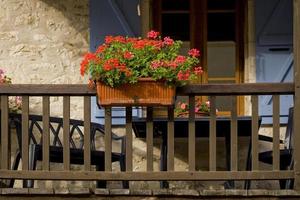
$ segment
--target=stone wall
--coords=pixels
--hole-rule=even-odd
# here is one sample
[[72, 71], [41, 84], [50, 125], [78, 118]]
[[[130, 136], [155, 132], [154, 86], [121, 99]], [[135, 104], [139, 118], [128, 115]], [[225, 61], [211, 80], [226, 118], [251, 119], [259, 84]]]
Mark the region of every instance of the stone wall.
[[[79, 74], [79, 67], [82, 56], [88, 50], [89, 44], [89, 27], [88, 0], [0, 0], [0, 68], [4, 69], [7, 74], [12, 77], [13, 83], [40, 84], [66, 84], [87, 83]], [[61, 103], [60, 98], [52, 98], [51, 108], [53, 114], [58, 115], [62, 112], [60, 107]], [[75, 116], [82, 116], [77, 111], [82, 104], [80, 99], [72, 99], [72, 109]], [[31, 98], [31, 112], [39, 112], [41, 106], [39, 103], [40, 99]]]

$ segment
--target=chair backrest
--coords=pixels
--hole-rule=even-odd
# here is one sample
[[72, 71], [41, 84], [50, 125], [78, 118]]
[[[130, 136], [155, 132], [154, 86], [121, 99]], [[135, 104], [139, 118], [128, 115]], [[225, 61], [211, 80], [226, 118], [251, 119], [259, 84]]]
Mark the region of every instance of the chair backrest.
[[[84, 134], [83, 132], [84, 122], [80, 120], [70, 119], [70, 147], [73, 148], [82, 149], [84, 144]], [[37, 144], [42, 144], [43, 127], [42, 125], [43, 121], [43, 117], [40, 115], [29, 115], [29, 135], [30, 143]], [[55, 117], [50, 117], [49, 119], [50, 123], [49, 124], [51, 143], [50, 145], [55, 146], [63, 146], [62, 136], [63, 128], [63, 118]], [[103, 125], [91, 122], [90, 131], [91, 137], [90, 135], [91, 141], [91, 149], [95, 151], [95, 136], [97, 132], [104, 134], [104, 127]], [[22, 120], [21, 114], [13, 114], [10, 116], [13, 120], [15, 125], [18, 138], [19, 147], [21, 148], [22, 142], [22, 127], [21, 118]]]
[[289, 109], [289, 110], [287, 126], [285, 135], [284, 146], [287, 149], [293, 149], [293, 121], [294, 121], [293, 118], [294, 108], [292, 107], [290, 108]]

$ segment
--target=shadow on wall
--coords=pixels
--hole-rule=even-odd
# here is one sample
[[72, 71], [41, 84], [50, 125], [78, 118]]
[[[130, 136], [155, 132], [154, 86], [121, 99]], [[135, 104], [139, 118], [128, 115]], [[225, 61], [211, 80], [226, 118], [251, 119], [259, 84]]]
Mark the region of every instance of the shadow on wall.
[[89, 0], [62, 0], [64, 1], [58, 0], [39, 0], [41, 1], [61, 12], [66, 18], [69, 22], [70, 27], [71, 26], [81, 34], [83, 38], [85, 38], [88, 43], [89, 41], [89, 34], [88, 30], [89, 26]]

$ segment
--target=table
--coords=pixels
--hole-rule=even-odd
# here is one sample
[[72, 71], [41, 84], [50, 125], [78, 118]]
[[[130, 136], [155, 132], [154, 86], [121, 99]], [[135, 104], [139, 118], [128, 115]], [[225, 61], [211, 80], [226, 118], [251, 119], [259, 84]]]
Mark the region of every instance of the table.
[[[162, 137], [161, 156], [160, 171], [167, 171], [167, 126], [168, 118], [157, 118], [153, 120], [153, 131], [154, 129], [153, 137]], [[226, 164], [227, 170], [230, 170], [230, 159], [231, 161], [230, 152], [230, 126], [231, 122], [230, 117], [218, 116], [216, 119], [216, 133], [217, 137], [225, 137], [226, 153]], [[252, 132], [252, 120], [251, 116], [239, 116], [237, 119], [238, 126], [237, 128], [238, 136], [245, 136], [250, 137]], [[174, 118], [174, 138], [188, 138], [188, 118]], [[195, 133], [196, 137], [209, 137], [209, 123], [210, 117], [208, 116], [206, 117], [200, 117], [195, 119]], [[133, 118], [133, 129], [135, 134], [137, 138], [146, 138], [146, 118]], [[259, 126], [261, 123], [261, 118], [259, 118]], [[249, 150], [248, 154], [251, 152]]]

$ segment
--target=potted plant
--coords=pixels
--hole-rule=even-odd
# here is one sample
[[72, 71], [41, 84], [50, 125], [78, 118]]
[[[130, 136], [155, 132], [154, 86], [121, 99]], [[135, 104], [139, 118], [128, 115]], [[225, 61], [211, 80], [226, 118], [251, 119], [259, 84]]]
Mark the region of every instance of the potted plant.
[[190, 80], [196, 79], [203, 72], [199, 64], [199, 59], [200, 54], [197, 49], [191, 49], [187, 56], [179, 55], [179, 51], [182, 43], [181, 41], [175, 41], [169, 37], [162, 38], [157, 31], [151, 31], [147, 34], [147, 38], [141, 38], [117, 36], [106, 36], [105, 43], [99, 46], [95, 53], [88, 53], [85, 55], [80, 68], [81, 75], [88, 74], [93, 82], [97, 82], [97, 91], [99, 104], [103, 106], [120, 106], [143, 105], [172, 105], [174, 101], [176, 87], [184, 85]]
[[[208, 116], [210, 112], [210, 101], [201, 101], [201, 99], [200, 97], [196, 97], [195, 102], [195, 115], [196, 117], [203, 116]], [[175, 108], [174, 113], [176, 117], [188, 117], [189, 113], [189, 104], [184, 101], [180, 101], [176, 104]]]

